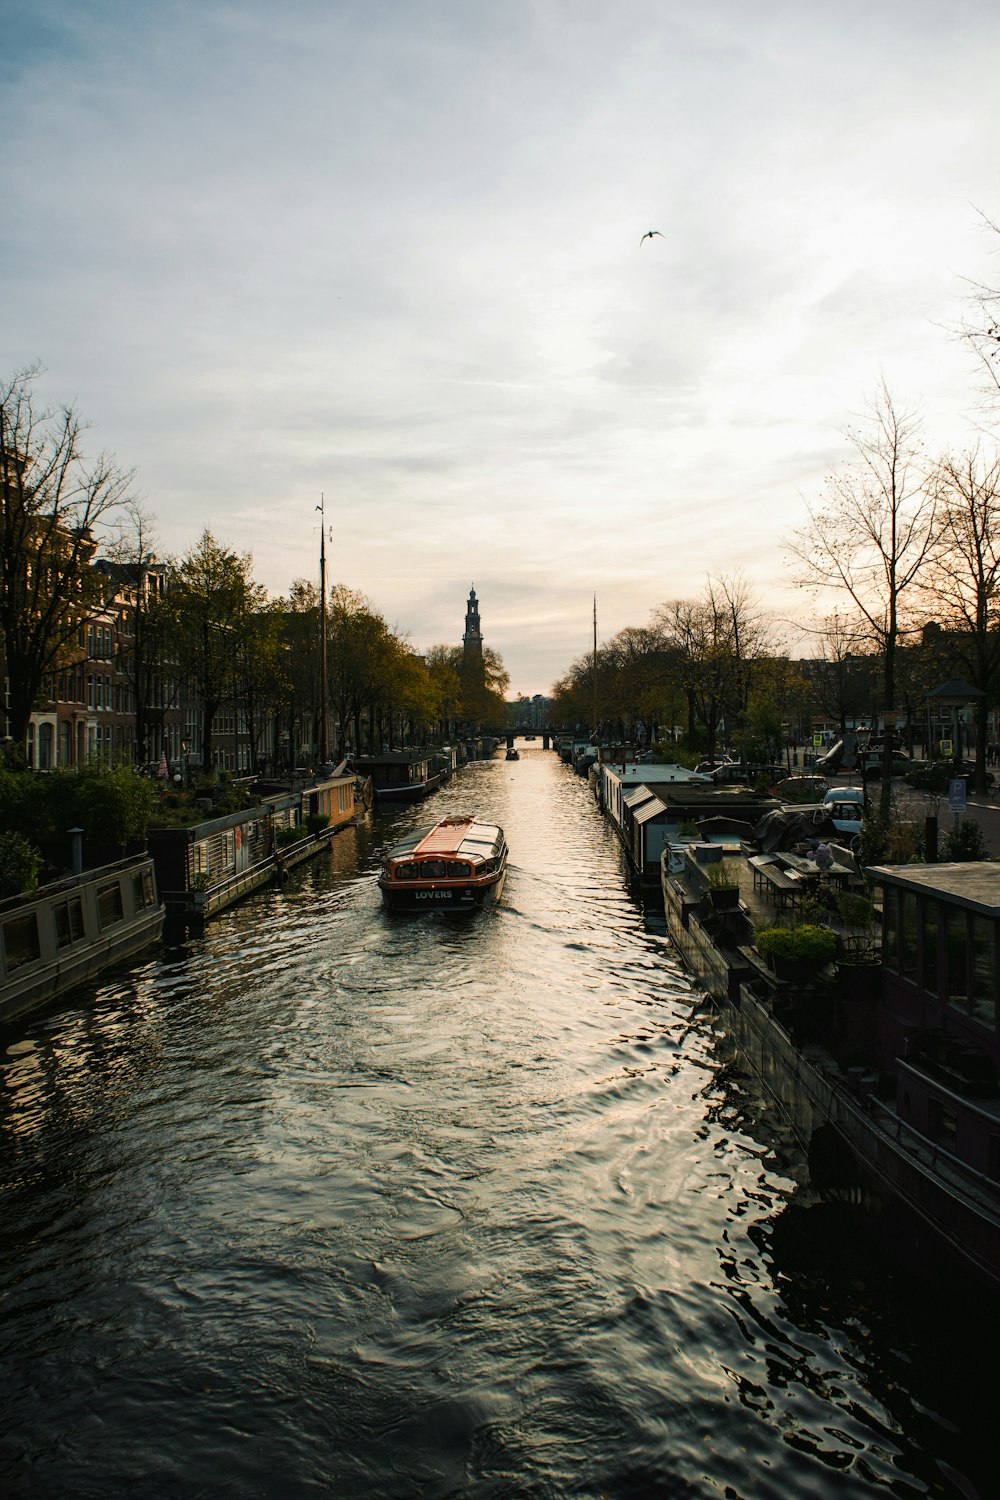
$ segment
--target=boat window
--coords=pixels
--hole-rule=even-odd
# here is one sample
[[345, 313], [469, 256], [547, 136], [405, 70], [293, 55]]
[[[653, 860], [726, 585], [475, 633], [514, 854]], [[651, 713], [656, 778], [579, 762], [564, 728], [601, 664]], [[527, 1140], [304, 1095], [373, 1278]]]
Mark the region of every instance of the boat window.
[[955, 1112], [940, 1100], [932, 1098], [928, 1100], [928, 1123], [931, 1136], [941, 1142], [946, 1148], [954, 1151], [957, 1138], [957, 1120]]
[[922, 987], [931, 994], [937, 995], [939, 986], [938, 971], [938, 923], [939, 911], [938, 902], [928, 901], [922, 903], [921, 940], [922, 959], [921, 982]]
[[395, 868], [395, 878], [402, 880], [413, 880], [418, 878], [419, 872], [416, 862], [405, 863], [397, 864]]
[[972, 1014], [975, 1019], [994, 1030], [996, 1021], [996, 971], [995, 930], [991, 921], [975, 915], [972, 919]]
[[458, 878], [470, 878], [473, 873], [472, 868], [468, 863], [461, 861], [449, 861], [447, 871], [449, 877]]
[[901, 972], [907, 978], [916, 979], [917, 971], [917, 900], [916, 893], [911, 891], [902, 891], [901, 896], [901, 918], [900, 925], [901, 947]]
[[154, 893], [152, 871], [146, 868], [134, 873], [132, 878], [133, 882], [134, 905], [136, 912], [154, 904]]
[[99, 924], [102, 930], [123, 919], [124, 915], [121, 892], [118, 881], [97, 888], [97, 902], [99, 918]]
[[10, 919], [3, 924], [3, 934], [7, 974], [11, 974], [21, 967], [40, 958], [40, 948], [37, 915], [35, 910]]
[[73, 896], [63, 901], [55, 902], [53, 910], [58, 948], [64, 948], [84, 937], [84, 928], [81, 897]]
[[949, 908], [947, 915], [947, 1003], [966, 1010], [968, 999], [966, 913], [957, 908]]
[[447, 875], [447, 862], [441, 859], [429, 859], [422, 861], [420, 868], [421, 877], [425, 879], [442, 878]]

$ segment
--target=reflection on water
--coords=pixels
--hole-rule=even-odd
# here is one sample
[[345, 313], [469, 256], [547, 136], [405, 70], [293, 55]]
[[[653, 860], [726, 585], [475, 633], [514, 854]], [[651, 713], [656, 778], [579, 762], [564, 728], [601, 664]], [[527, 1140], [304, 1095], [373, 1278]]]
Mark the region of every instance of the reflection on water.
[[[973, 1346], [963, 1327], [929, 1343], [926, 1311], [851, 1232], [851, 1220], [800, 1190], [805, 1170], [780, 1123], [720, 1048], [707, 1010], [629, 895], [616, 846], [581, 782], [549, 752], [523, 747], [520, 761], [473, 765], [423, 808], [398, 810], [338, 837], [327, 855], [139, 968], [4, 1038], [1, 1133], [4, 1417], [0, 1469], [6, 1495], [706, 1496], [987, 1495], [984, 1399], [964, 1376]], [[477, 812], [505, 826], [513, 857], [502, 903], [470, 916], [436, 912], [401, 918], [382, 911], [373, 877], [383, 851], [406, 827], [453, 812]]]

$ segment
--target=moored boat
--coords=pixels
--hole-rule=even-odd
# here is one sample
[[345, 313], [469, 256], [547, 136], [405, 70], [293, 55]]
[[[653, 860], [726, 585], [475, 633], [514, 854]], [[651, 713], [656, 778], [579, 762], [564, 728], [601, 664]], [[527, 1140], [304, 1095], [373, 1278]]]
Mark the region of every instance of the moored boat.
[[[791, 889], [809, 862], [785, 852], [788, 869], [764, 856], [730, 861], [744, 877], [731, 909], [719, 909], [712, 881], [699, 881], [697, 850], [689, 846], [679, 862], [663, 852], [662, 877], [668, 932], [678, 952], [716, 1004], [722, 1025], [807, 1152], [812, 1185], [822, 1194], [857, 1204], [915, 1268], [936, 1268], [1000, 1297], [1000, 948], [1000, 888], [996, 865], [986, 863], [874, 866], [865, 873], [881, 896], [871, 901], [858, 881], [840, 909], [836, 956], [831, 964], [780, 957], [779, 948], [766, 961], [757, 945], [763, 921], [773, 934], [784, 929], [786, 902], [800, 906], [805, 892]], [[787, 932], [802, 953], [812, 944], [818, 928], [805, 922]], [[756, 913], [757, 935], [747, 900], [775, 914]], [[856, 925], [847, 925], [853, 900]]]
[[505, 879], [508, 849], [502, 828], [472, 816], [448, 818], [414, 830], [389, 850], [377, 881], [385, 904], [392, 909], [414, 911], [437, 907], [456, 909], [473, 909], [499, 896]]
[[0, 901], [0, 1023], [6, 1024], [95, 977], [114, 964], [133, 957], [159, 939], [164, 925], [164, 908], [158, 895], [152, 859], [142, 854], [42, 886], [33, 893]]

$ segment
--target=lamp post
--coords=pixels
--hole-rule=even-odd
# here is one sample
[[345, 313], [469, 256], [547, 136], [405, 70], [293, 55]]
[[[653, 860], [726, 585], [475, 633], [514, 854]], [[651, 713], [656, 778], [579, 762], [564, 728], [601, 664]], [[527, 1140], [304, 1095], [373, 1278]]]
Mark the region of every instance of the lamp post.
[[190, 788], [189, 754], [190, 746], [189, 740], [186, 737], [181, 739], [181, 748], [183, 764], [184, 785], [186, 790]]

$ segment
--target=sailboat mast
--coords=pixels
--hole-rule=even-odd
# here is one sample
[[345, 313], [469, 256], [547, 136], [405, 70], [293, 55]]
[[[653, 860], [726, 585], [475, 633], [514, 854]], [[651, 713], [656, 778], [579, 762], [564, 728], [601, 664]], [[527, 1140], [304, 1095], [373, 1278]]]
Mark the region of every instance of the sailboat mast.
[[595, 592], [593, 606], [593, 647], [592, 670], [592, 741], [596, 741], [598, 720], [597, 673], [597, 609]]
[[321, 502], [317, 508], [321, 513], [320, 584], [320, 758], [321, 766], [325, 766], [329, 760], [328, 745], [327, 702], [327, 639], [326, 616], [326, 578], [324, 497], [321, 492]]

